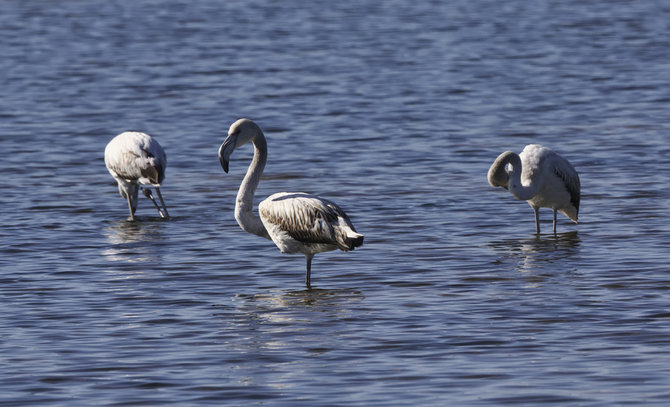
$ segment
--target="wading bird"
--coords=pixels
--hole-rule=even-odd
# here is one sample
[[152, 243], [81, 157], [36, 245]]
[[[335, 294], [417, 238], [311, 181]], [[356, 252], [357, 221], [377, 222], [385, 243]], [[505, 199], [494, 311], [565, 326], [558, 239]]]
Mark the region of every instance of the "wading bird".
[[556, 233], [557, 212], [558, 210], [577, 224], [580, 199], [580, 180], [577, 172], [568, 161], [550, 149], [536, 144], [526, 146], [519, 155], [511, 151], [507, 151], [499, 155], [488, 171], [488, 182], [495, 187], [499, 186], [509, 190], [514, 197], [519, 200], [526, 200], [535, 212], [536, 233], [540, 234], [539, 207], [547, 207], [553, 209], [553, 232]]
[[120, 195], [127, 200], [131, 218], [134, 222], [140, 185], [152, 185], [155, 189], [162, 206], [161, 210], [152, 195], [149, 189], [141, 188], [144, 195], [151, 200], [162, 218], [168, 218], [168, 213], [159, 188], [164, 178], [167, 163], [165, 152], [157, 141], [147, 134], [140, 132], [124, 132], [115, 137], [106, 145], [104, 158], [106, 166], [111, 175], [116, 179]]
[[253, 159], [241, 184], [236, 198], [235, 217], [239, 225], [245, 231], [272, 240], [283, 253], [303, 253], [306, 259], [306, 286], [310, 289], [311, 261], [316, 253], [339, 249], [346, 252], [362, 245], [364, 236], [356, 231], [349, 218], [342, 209], [332, 202], [316, 196], [300, 192], [296, 193], [282, 192], [273, 194], [258, 204], [259, 219], [252, 211], [254, 194], [257, 188], [267, 160], [267, 146], [264, 134], [256, 123], [248, 119], [239, 119], [230, 126], [227, 137], [220, 147], [218, 154], [223, 170], [227, 173], [231, 154], [236, 149], [249, 142], [254, 144], [254, 152]]

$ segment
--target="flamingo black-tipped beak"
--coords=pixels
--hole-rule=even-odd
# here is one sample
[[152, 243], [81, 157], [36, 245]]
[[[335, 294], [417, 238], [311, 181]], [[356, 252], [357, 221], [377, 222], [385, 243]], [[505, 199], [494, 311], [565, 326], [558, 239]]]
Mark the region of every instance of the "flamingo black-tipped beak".
[[219, 159], [222, 167], [225, 172], [228, 173], [229, 165], [228, 167], [230, 156], [237, 146], [239, 131], [233, 131], [231, 134], [230, 131], [227, 137], [222, 144], [219, 149]]
[[224, 171], [224, 172], [228, 173], [229, 169], [229, 162], [225, 157], [224, 159], [223, 150], [223, 144], [219, 150], [219, 157], [220, 163]]
[[222, 144], [218, 152], [220, 162], [223, 169], [228, 174], [229, 166], [229, 159], [235, 147], [235, 137], [229, 135]]

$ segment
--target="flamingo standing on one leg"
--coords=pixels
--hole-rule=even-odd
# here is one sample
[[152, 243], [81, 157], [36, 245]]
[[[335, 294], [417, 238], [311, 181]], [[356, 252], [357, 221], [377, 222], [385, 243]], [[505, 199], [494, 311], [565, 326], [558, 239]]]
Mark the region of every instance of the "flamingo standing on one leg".
[[316, 253], [339, 249], [346, 252], [362, 245], [364, 236], [356, 231], [349, 218], [341, 208], [331, 201], [301, 192], [297, 193], [282, 192], [273, 194], [258, 205], [259, 218], [252, 211], [254, 194], [257, 188], [267, 160], [267, 145], [265, 137], [259, 126], [249, 119], [239, 119], [231, 125], [227, 137], [219, 149], [219, 158], [223, 169], [227, 174], [230, 155], [235, 149], [249, 142], [254, 144], [254, 153], [252, 161], [238, 191], [235, 208], [235, 218], [242, 229], [250, 233], [273, 240], [282, 253], [303, 253], [306, 259], [306, 273], [305, 284], [311, 289], [311, 260]]

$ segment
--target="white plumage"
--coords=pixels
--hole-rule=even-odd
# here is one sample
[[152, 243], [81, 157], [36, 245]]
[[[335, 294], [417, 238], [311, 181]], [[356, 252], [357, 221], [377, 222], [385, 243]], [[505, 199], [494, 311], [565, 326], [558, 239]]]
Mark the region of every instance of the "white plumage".
[[149, 189], [142, 188], [143, 194], [151, 200], [158, 211], [161, 217], [168, 218], [168, 213], [159, 188], [165, 176], [165, 171], [167, 163], [165, 152], [157, 141], [147, 134], [140, 132], [124, 132], [117, 136], [108, 143], [105, 149], [105, 164], [111, 175], [116, 179], [121, 196], [127, 199], [131, 218], [135, 220], [134, 214], [137, 207], [139, 185], [151, 185], [155, 188], [163, 209], [159, 208]]
[[568, 161], [547, 147], [535, 144], [526, 146], [519, 156], [510, 150], [499, 155], [488, 171], [488, 182], [495, 187], [499, 186], [509, 190], [514, 197], [519, 200], [526, 200], [533, 209], [535, 214], [536, 233], [540, 234], [539, 213], [539, 207], [547, 207], [553, 209], [553, 232], [556, 233], [556, 214], [558, 210], [577, 224], [580, 199], [580, 180], [577, 172]]
[[249, 142], [254, 144], [254, 156], [238, 192], [236, 200], [235, 217], [241, 228], [246, 231], [272, 240], [283, 253], [303, 253], [306, 259], [306, 286], [311, 288], [311, 260], [316, 253], [339, 249], [346, 252], [362, 245], [364, 236], [356, 231], [349, 218], [341, 208], [331, 201], [312, 195], [300, 192], [295, 193], [283, 192], [273, 194], [258, 205], [260, 219], [252, 211], [254, 194], [267, 160], [267, 145], [265, 137], [259, 126], [249, 119], [240, 119], [231, 125], [227, 137], [219, 149], [219, 158], [224, 171], [228, 173], [228, 165], [231, 154], [237, 148]]

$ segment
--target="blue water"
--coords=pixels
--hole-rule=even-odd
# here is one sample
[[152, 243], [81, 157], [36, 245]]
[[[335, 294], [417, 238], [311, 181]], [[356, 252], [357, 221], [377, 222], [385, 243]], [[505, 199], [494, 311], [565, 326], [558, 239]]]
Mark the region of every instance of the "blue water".
[[[10, 0], [0, 3], [0, 201], [0, 405], [14, 406], [133, 405], [411, 406], [556, 405], [565, 406], [666, 405], [670, 394], [670, 189], [670, 6], [654, 1], [392, 1], [75, 1], [46, 2]], [[251, 148], [237, 150], [225, 175], [216, 154], [230, 124], [241, 116], [255, 119], [268, 137], [269, 159], [256, 201], [278, 191], [306, 191], [331, 199], [345, 209], [366, 243], [356, 251], [317, 254], [312, 265], [312, 291], [304, 288], [304, 257], [283, 255], [271, 242], [241, 231], [233, 216], [236, 192], [251, 157]], [[551, 234], [551, 211], [541, 210], [543, 234], [536, 237], [531, 207], [486, 183], [486, 171], [499, 153], [534, 143], [546, 144], [568, 159], [581, 174], [582, 196], [578, 226], [559, 214], [558, 235]], [[104, 146], [117, 133], [133, 129], [153, 134], [167, 151], [168, 167], [162, 191], [172, 218], [163, 222], [147, 199], [140, 198], [137, 222], [128, 222], [127, 206], [103, 163]]]

